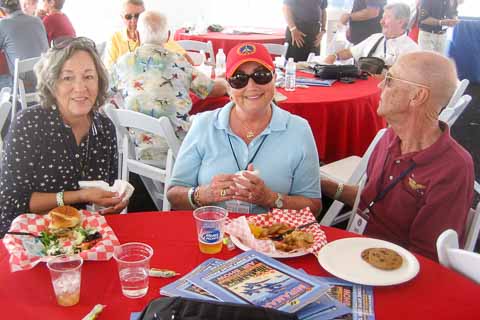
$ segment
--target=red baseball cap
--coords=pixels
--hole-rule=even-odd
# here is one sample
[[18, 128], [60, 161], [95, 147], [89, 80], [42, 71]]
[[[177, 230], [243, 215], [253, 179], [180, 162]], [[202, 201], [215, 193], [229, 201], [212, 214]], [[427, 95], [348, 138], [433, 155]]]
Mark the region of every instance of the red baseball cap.
[[239, 44], [232, 48], [228, 53], [226, 61], [226, 77], [229, 78], [231, 77], [241, 64], [252, 61], [260, 64], [267, 68], [268, 70], [273, 71], [274, 69], [274, 65], [270, 54], [266, 48], [262, 44], [249, 42]]

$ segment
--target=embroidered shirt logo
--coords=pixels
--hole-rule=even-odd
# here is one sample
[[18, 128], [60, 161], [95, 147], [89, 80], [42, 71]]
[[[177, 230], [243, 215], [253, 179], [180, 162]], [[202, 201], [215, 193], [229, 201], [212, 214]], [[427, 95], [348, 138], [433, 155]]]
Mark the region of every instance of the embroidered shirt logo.
[[256, 48], [255, 45], [251, 44], [246, 44], [238, 48], [237, 53], [240, 55], [250, 55], [255, 53], [256, 52]]
[[408, 183], [411, 189], [415, 191], [424, 191], [422, 190], [426, 188], [426, 186], [416, 182], [412, 177], [409, 177], [408, 179]]

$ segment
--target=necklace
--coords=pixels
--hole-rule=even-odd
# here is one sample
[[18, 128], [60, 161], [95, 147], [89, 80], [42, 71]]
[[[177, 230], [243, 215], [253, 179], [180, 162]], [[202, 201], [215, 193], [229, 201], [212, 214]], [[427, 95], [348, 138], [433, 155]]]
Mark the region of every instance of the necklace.
[[[253, 139], [257, 134], [257, 130], [259, 129], [253, 129], [246, 124], [242, 121], [240, 119], [237, 114], [237, 119], [243, 128], [246, 133], [247, 134], [245, 136], [248, 141], [254, 140]], [[236, 109], [234, 109], [234, 110], [236, 114]]]

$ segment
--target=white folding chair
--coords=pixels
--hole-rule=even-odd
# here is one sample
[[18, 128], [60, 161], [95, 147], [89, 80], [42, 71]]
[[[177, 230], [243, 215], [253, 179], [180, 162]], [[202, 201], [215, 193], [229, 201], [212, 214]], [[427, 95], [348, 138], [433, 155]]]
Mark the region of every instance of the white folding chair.
[[[1, 133], [7, 121], [8, 115], [10, 111], [12, 106], [10, 102], [8, 100], [4, 100], [3, 96], [1, 97], [0, 98], [0, 133]], [[3, 143], [1, 135], [0, 136], [0, 169], [1, 167], [1, 161], [3, 153]]]
[[[334, 180], [338, 183], [344, 183], [352, 185], [358, 185], [365, 174], [370, 156], [378, 142], [387, 129], [380, 129], [377, 133], [364, 154], [362, 158], [356, 156], [352, 156], [345, 158], [324, 166], [320, 166], [320, 172], [321, 178], [325, 178], [330, 180]], [[321, 225], [331, 226], [346, 220], [350, 218], [351, 212], [345, 214], [339, 215], [344, 206], [343, 202], [335, 200], [329, 208], [320, 222]]]
[[3, 103], [5, 101], [10, 101], [11, 93], [11, 88], [9, 87], [3, 87], [0, 91], [0, 103]]
[[106, 47], [106, 41], [101, 42], [97, 43], [96, 44], [96, 49], [99, 56], [99, 57], [103, 58], [103, 55], [105, 51]]
[[466, 239], [464, 249], [470, 251], [474, 251], [476, 243], [477, 242], [480, 230], [480, 201], [477, 205], [476, 209], [470, 208], [469, 211], [466, 224]]
[[28, 103], [38, 101], [38, 96], [35, 92], [26, 94], [25, 88], [25, 84], [21, 76], [28, 72], [32, 72], [35, 64], [39, 61], [40, 57], [31, 58], [20, 60], [19, 58], [15, 59], [14, 68], [12, 95], [12, 121], [14, 117], [16, 112], [16, 103], [18, 99], [23, 109], [27, 107]]
[[463, 112], [470, 102], [471, 102], [472, 98], [470, 95], [463, 95], [463, 96], [459, 98], [455, 104], [451, 107], [447, 107], [442, 110], [439, 116], [439, 120], [440, 120], [446, 123], [451, 127], [452, 127], [455, 122]]
[[469, 84], [469, 80], [468, 79], [464, 79], [460, 81], [459, 81], [456, 89], [452, 95], [448, 103], [445, 107], [446, 108], [452, 108], [456, 105], [458, 101], [463, 95], [465, 91]]
[[436, 244], [439, 262], [446, 267], [456, 271], [471, 279], [477, 283], [480, 283], [480, 254], [465, 250], [459, 249], [458, 242], [458, 236], [455, 230], [449, 229], [443, 232], [438, 238]]
[[288, 43], [286, 42], [282, 45], [283, 44], [267, 43], [263, 43], [263, 44], [271, 55], [276, 56], [281, 56], [285, 57], [288, 49]]
[[[117, 136], [122, 144], [120, 157], [122, 157], [121, 166], [122, 164], [121, 174], [122, 180], [128, 181], [130, 171], [148, 179], [145, 186], [156, 205], [158, 210], [166, 211], [170, 211], [170, 204], [166, 196], [173, 167], [174, 161], [178, 153], [180, 147], [180, 143], [168, 118], [164, 117], [157, 119], [147, 115], [129, 110], [116, 109], [113, 105], [108, 105], [104, 107], [106, 113], [115, 125], [117, 132]], [[133, 138], [129, 132], [129, 128], [140, 130], [163, 137], [166, 141], [169, 147], [165, 169], [156, 167], [135, 159]]]
[[208, 62], [213, 65], [215, 64], [215, 56], [212, 43], [211, 41], [204, 42], [200, 41], [192, 40], [177, 40], [179, 41], [175, 41], [186, 50], [191, 58], [195, 61], [195, 55], [199, 53], [202, 50], [209, 55], [207, 62]]

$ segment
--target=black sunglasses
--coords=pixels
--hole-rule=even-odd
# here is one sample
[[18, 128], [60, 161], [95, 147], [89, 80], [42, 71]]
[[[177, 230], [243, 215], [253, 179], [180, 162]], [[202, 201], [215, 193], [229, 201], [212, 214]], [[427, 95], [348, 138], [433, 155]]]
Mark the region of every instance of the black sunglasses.
[[81, 46], [86, 46], [96, 50], [96, 46], [94, 41], [88, 38], [84, 37], [62, 37], [60, 38], [55, 39], [57, 40], [52, 40], [51, 45], [52, 48], [57, 50], [61, 50], [66, 48], [70, 46], [71, 45], [77, 44]]
[[238, 72], [233, 75], [228, 80], [228, 82], [233, 89], [239, 89], [243, 88], [247, 85], [250, 78], [256, 83], [260, 85], [264, 85], [271, 82], [273, 78], [272, 72], [266, 69], [262, 69], [254, 72], [249, 75], [242, 72]]
[[134, 14], [125, 14], [124, 17], [126, 20], [136, 19], [137, 21], [141, 13], [136, 13]]

